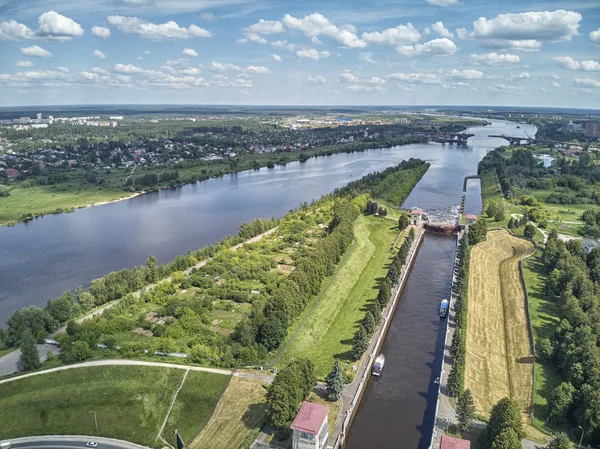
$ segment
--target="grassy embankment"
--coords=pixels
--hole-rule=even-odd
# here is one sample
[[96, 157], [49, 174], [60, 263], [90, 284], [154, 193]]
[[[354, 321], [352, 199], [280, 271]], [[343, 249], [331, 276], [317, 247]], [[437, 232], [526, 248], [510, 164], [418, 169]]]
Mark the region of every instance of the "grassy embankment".
[[[56, 434], [73, 434], [96, 435], [93, 416], [89, 411], [96, 411], [100, 436], [117, 438], [153, 447], [163, 447], [163, 443], [155, 440], [174, 396], [181, 383], [185, 372], [181, 369], [129, 366], [103, 366], [99, 367], [80, 368], [30, 377], [0, 385], [0, 395], [2, 402], [0, 409], [0, 440], [22, 436]], [[176, 423], [184, 439], [191, 438], [205, 422], [212, 410], [216, 399], [226, 384], [229, 377], [223, 375], [199, 372], [190, 372], [171, 413], [169, 423]], [[171, 439], [173, 425], [167, 425], [163, 434]]]
[[[26, 215], [30, 214], [35, 217], [44, 215], [69, 211], [102, 202], [113, 201], [131, 196], [134, 193], [123, 189], [126, 179], [131, 173], [131, 169], [111, 169], [110, 174], [100, 173], [98, 178], [104, 181], [103, 186], [85, 182], [85, 172], [81, 170], [70, 173], [71, 181], [51, 186], [39, 186], [21, 189], [17, 184], [9, 196], [0, 198], [0, 226], [15, 224], [24, 220]], [[233, 173], [306, 159], [324, 155], [351, 151], [352, 145], [340, 144], [293, 152], [270, 154], [255, 154], [243, 155], [232, 160], [200, 161], [193, 166], [179, 169], [180, 180], [184, 183], [191, 183], [194, 179], [200, 181]], [[178, 168], [164, 167], [140, 167], [135, 172], [132, 178], [153, 173], [159, 174], [167, 170], [174, 170]], [[374, 143], [370, 146], [365, 144], [365, 148], [378, 148], [394, 142], [399, 144], [404, 141], [398, 138], [387, 143]]]
[[388, 265], [395, 253], [389, 249], [398, 233], [396, 224], [391, 220], [373, 216], [360, 216], [355, 223], [355, 236], [356, 242], [345, 262], [321, 299], [319, 304], [295, 336], [277, 365], [283, 366], [292, 359], [299, 357], [310, 357], [315, 364], [317, 377], [323, 379], [331, 369], [336, 358], [340, 358], [346, 366], [351, 363], [350, 352], [352, 345], [352, 338], [364, 313], [365, 306], [377, 296], [378, 280], [386, 275]]
[[238, 448], [244, 444], [254, 440], [264, 420], [266, 404], [266, 396], [267, 388], [256, 381], [248, 379], [233, 377], [214, 410], [208, 422], [197, 436], [189, 444], [190, 449], [227, 449]]
[[531, 411], [533, 361], [528, 333], [525, 306], [525, 297], [519, 275], [518, 262], [531, 253], [533, 248], [529, 242], [512, 236], [506, 231], [494, 231], [488, 233], [487, 240], [473, 247], [471, 254], [471, 264], [469, 286], [467, 346], [465, 376], [465, 387], [472, 390], [478, 412], [488, 415], [494, 404], [504, 397], [508, 396], [517, 401], [525, 414]]

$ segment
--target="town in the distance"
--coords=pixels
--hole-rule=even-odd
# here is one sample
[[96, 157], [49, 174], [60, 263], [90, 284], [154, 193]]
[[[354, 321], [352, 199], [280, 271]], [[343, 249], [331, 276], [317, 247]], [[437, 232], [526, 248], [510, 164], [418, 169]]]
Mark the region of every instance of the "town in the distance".
[[600, 3], [590, 0], [560, 6], [549, 1], [411, 0], [288, 4], [271, 0], [171, 1], [161, 0], [30, 0], [0, 6], [0, 449], [567, 449], [600, 447]]

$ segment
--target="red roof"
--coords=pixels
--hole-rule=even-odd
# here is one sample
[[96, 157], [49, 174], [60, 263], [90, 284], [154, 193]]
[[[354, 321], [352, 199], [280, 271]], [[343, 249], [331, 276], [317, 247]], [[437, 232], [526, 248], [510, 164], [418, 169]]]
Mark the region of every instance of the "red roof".
[[477, 216], [473, 214], [466, 214], [465, 217], [468, 220], [477, 220]]
[[470, 449], [470, 441], [446, 435], [442, 435], [440, 445], [440, 449]]
[[302, 431], [315, 435], [319, 432], [323, 424], [327, 417], [329, 409], [325, 406], [305, 401], [302, 406], [298, 414], [291, 425], [291, 429]]
[[422, 215], [423, 213], [421, 209], [415, 209], [411, 211], [411, 215]]

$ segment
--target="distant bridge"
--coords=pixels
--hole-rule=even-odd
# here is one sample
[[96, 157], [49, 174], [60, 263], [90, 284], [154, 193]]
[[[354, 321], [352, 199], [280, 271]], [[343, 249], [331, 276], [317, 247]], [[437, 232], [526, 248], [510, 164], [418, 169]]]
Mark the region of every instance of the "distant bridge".
[[495, 138], [500, 138], [508, 141], [511, 146], [520, 146], [525, 140], [526, 144], [531, 144], [536, 143], [536, 140], [532, 138], [528, 137], [516, 136], [510, 136], [503, 134], [499, 135], [488, 135], [488, 137]]
[[445, 144], [449, 144], [451, 145], [455, 144], [458, 146], [466, 146], [468, 138], [472, 137], [475, 135], [462, 132], [460, 133], [443, 133], [429, 134], [427, 137], [429, 141]]
[[516, 146], [534, 144], [538, 143], [554, 145], [558, 144], [567, 147], [581, 147], [587, 144], [590, 149], [598, 149], [593, 146], [593, 143], [577, 142], [566, 142], [553, 140], [543, 139], [537, 139], [527, 136], [528, 137], [518, 136], [510, 136], [503, 134], [499, 135], [488, 135], [488, 137], [496, 138], [500, 138], [508, 141], [511, 146]]

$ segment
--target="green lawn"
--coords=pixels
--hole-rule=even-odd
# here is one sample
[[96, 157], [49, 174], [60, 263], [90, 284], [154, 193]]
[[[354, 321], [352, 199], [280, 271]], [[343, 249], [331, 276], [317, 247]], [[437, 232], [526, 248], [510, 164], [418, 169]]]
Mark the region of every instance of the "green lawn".
[[24, 214], [31, 213], [38, 215], [53, 213], [60, 211], [67, 211], [90, 204], [106, 201], [110, 201], [132, 195], [132, 193], [118, 188], [102, 189], [95, 185], [87, 184], [80, 188], [79, 183], [73, 183], [73, 188], [66, 185], [55, 186], [43, 186], [27, 188], [16, 188], [12, 190], [10, 196], [0, 198], [0, 225], [18, 222]]
[[179, 393], [164, 430], [163, 436], [167, 441], [176, 446], [173, 429], [178, 429], [184, 442], [189, 443], [207, 423], [218, 400], [225, 388], [230, 377], [223, 375], [194, 371], [190, 371], [184, 385]]
[[[541, 262], [542, 250], [538, 248], [534, 254], [523, 262], [523, 272], [527, 288], [530, 315], [534, 334], [534, 340], [537, 345], [542, 338], [551, 336], [559, 322], [557, 315], [556, 304], [549, 300], [543, 293], [546, 278]], [[534, 413], [533, 426], [542, 431], [547, 431], [546, 418], [548, 414], [547, 399], [552, 389], [560, 383], [560, 378], [552, 366], [536, 356], [534, 371]]]
[[[153, 447], [162, 447], [163, 443], [154, 441], [163, 422], [175, 392], [181, 383], [185, 372], [181, 369], [129, 366], [105, 366], [73, 369], [26, 378], [0, 385], [0, 396], [2, 404], [0, 408], [0, 439], [5, 439], [33, 435], [58, 434], [76, 434], [95, 435], [94, 418], [90, 411], [96, 411], [100, 436], [118, 438]], [[209, 373], [192, 373], [190, 388], [182, 388], [178, 402], [182, 402], [174, 412], [179, 426], [189, 434], [196, 421], [198, 427], [205, 422], [221, 389], [227, 380], [227, 376]], [[198, 388], [207, 389], [206, 393], [193, 392]], [[191, 417], [182, 417], [187, 412], [194, 413]]]
[[393, 221], [373, 216], [360, 216], [355, 223], [355, 231], [356, 245], [319, 303], [279, 361], [278, 365], [283, 366], [292, 359], [299, 357], [310, 357], [315, 364], [317, 377], [323, 379], [330, 371], [336, 357], [348, 362], [350, 361], [351, 340], [357, 328], [358, 323], [364, 315], [364, 307], [371, 300], [376, 298], [379, 279], [386, 275], [387, 267], [393, 254], [389, 249], [397, 234], [397, 227]]

